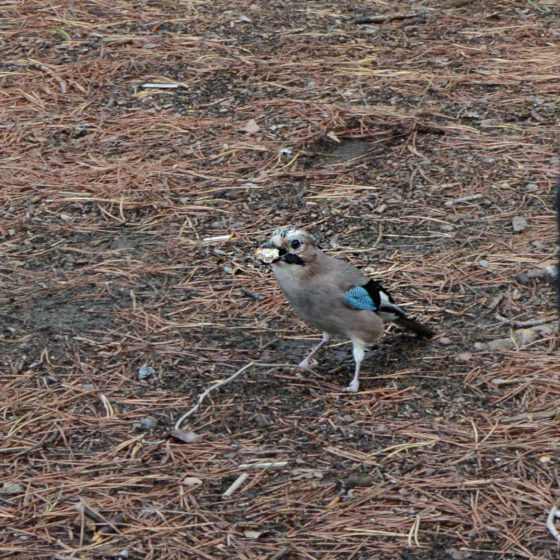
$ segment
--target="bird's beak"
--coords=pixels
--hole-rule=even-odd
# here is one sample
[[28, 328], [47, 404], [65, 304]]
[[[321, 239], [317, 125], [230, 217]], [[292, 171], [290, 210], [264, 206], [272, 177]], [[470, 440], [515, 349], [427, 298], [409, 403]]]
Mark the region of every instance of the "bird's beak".
[[256, 249], [255, 254], [256, 258], [267, 264], [271, 264], [280, 258], [280, 251], [276, 246], [269, 242], [267, 242]]

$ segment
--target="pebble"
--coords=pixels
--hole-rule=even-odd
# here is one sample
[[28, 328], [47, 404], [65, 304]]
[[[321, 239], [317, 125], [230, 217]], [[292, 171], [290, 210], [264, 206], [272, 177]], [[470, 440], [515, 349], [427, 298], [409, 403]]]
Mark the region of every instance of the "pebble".
[[19, 494], [24, 492], [24, 490], [23, 486], [18, 483], [10, 482], [5, 482], [2, 485], [1, 489], [0, 487], [0, 493], [11, 495]]
[[468, 352], [462, 352], [464, 353], [459, 353], [456, 357], [459, 362], [461, 362], [465, 363], [471, 360], [473, 356], [472, 353]]
[[156, 375], [156, 373], [154, 369], [146, 364], [144, 364], [139, 368], [138, 373], [138, 378], [139, 380], [143, 380], [148, 379]]
[[352, 475], [343, 481], [343, 485], [347, 491], [356, 487], [366, 487], [371, 486], [372, 482], [371, 478], [366, 476], [358, 475]]
[[533, 342], [541, 337], [549, 336], [553, 331], [555, 327], [545, 324], [530, 328], [518, 329], [512, 332], [511, 337], [492, 340], [486, 343], [478, 342], [474, 344], [476, 350], [486, 351], [488, 350], [493, 351], [512, 350], [522, 348]]
[[474, 344], [474, 348], [481, 351], [492, 350], [496, 351], [501, 350], [508, 350], [514, 348], [514, 341], [510, 338], [499, 339], [493, 340], [487, 343], [478, 342]]
[[184, 443], [196, 443], [202, 440], [202, 436], [192, 431], [176, 430], [175, 429], [170, 431], [170, 436]]
[[255, 415], [255, 422], [258, 428], [264, 428], [269, 427], [272, 423], [271, 419], [267, 415], [260, 413], [259, 413]]
[[523, 272], [519, 272], [521, 273], [516, 274], [515, 279], [517, 282], [523, 285], [529, 285], [531, 282], [531, 277], [527, 274]]
[[543, 278], [547, 275], [547, 271], [546, 268], [534, 268], [528, 271], [526, 275], [530, 278]]
[[437, 340], [438, 341], [440, 345], [441, 344], [445, 346], [452, 344], [452, 340], [446, 337], [442, 337]]
[[155, 428], [158, 424], [159, 423], [158, 419], [152, 416], [147, 416], [143, 418], [142, 419], [134, 425], [137, 427], [146, 430]]
[[525, 231], [528, 227], [528, 223], [526, 219], [520, 216], [515, 216], [512, 220], [512, 227], [514, 232], [519, 233]]
[[463, 551], [452, 547], [445, 550], [451, 560], [466, 560], [472, 557], [472, 553], [468, 551]]

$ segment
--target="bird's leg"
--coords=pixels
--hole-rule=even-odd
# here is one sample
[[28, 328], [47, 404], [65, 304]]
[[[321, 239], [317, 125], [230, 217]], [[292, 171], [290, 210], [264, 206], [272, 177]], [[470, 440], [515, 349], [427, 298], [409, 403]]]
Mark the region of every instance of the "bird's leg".
[[324, 345], [328, 343], [331, 339], [331, 334], [324, 332], [322, 336], [322, 339], [320, 343], [312, 349], [308, 356], [301, 362], [300, 361], [299, 367], [306, 368], [310, 367], [311, 360], [314, 356], [321, 348]]
[[353, 339], [353, 355], [355, 362], [355, 371], [354, 376], [349, 386], [345, 388], [345, 392], [357, 392], [359, 388], [359, 376], [360, 372], [361, 364], [363, 360], [365, 352], [365, 346], [361, 343]]

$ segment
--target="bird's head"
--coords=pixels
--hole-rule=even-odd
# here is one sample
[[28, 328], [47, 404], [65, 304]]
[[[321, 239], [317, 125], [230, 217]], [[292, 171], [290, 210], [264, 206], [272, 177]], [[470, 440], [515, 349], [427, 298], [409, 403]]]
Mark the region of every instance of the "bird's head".
[[259, 247], [256, 251], [256, 255], [258, 259], [265, 263], [283, 266], [290, 265], [296, 265], [303, 266], [315, 259], [317, 252], [317, 244], [315, 238], [310, 234], [303, 230], [290, 227], [284, 227], [274, 231], [269, 241]]

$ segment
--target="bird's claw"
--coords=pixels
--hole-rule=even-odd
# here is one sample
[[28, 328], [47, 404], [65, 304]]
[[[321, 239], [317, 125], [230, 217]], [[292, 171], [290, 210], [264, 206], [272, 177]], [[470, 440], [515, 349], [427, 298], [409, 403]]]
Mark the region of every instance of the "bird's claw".
[[[312, 362], [310, 359], [307, 358], [303, 360], [298, 364], [298, 367], [307, 369], [308, 368], [311, 366]], [[313, 361], [313, 363], [317, 363], [314, 360]]]
[[344, 392], [353, 393], [354, 393], [358, 392], [359, 388], [359, 382], [357, 381], [352, 381], [344, 390]]

